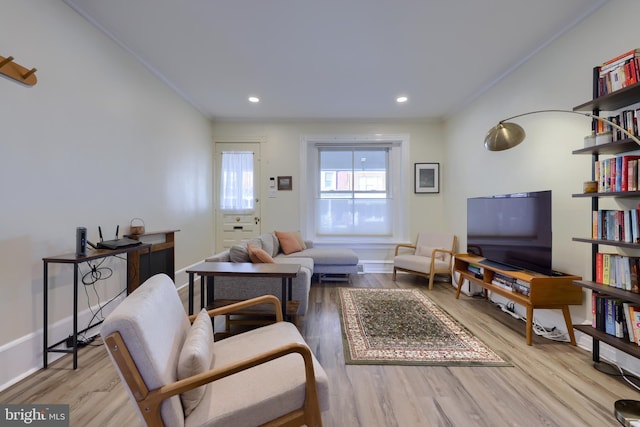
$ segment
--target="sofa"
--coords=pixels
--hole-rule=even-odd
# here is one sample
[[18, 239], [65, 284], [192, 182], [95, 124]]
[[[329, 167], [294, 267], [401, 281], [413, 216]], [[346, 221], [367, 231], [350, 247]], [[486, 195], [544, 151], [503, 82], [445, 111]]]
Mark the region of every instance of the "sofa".
[[[351, 249], [330, 247], [314, 247], [312, 241], [303, 241], [298, 232], [276, 232], [263, 234], [258, 237], [244, 241], [205, 259], [210, 262], [262, 262], [250, 259], [249, 248], [261, 248], [268, 262], [298, 264], [302, 267], [292, 282], [292, 294], [291, 299], [299, 302], [297, 316], [305, 316], [308, 308], [308, 297], [313, 275], [336, 274], [347, 275], [357, 273], [358, 257]], [[215, 281], [215, 299], [244, 300], [262, 295], [269, 294], [279, 297], [281, 293], [281, 280], [272, 278], [217, 277]], [[296, 241], [292, 246], [284, 237], [288, 237]]]

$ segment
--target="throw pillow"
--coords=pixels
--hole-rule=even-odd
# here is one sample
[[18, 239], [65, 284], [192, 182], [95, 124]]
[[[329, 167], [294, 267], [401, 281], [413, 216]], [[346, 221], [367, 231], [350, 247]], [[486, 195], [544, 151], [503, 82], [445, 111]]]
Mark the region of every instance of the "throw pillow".
[[[431, 258], [432, 254], [435, 249], [442, 249], [440, 248], [425, 246], [418, 246], [416, 250], [416, 255], [421, 256], [427, 257]], [[440, 260], [445, 260], [445, 253], [441, 252], [436, 252], [435, 255], [435, 259]]]
[[275, 262], [271, 256], [263, 249], [253, 245], [247, 244], [250, 259], [252, 263], [273, 263]]
[[233, 245], [229, 250], [229, 258], [231, 262], [239, 262], [237, 263], [246, 262], [250, 262], [246, 241], [242, 243]]
[[271, 256], [275, 256], [274, 249], [274, 244], [275, 236], [271, 233], [264, 233], [266, 234], [262, 234], [259, 238], [260, 242], [260, 246], [265, 252]]
[[277, 237], [282, 251], [286, 255], [304, 250], [306, 246], [303, 239], [298, 231], [292, 232], [284, 232], [274, 231]]
[[[214, 342], [212, 322], [210, 317], [204, 307], [194, 321], [189, 330], [179, 356], [177, 371], [178, 381], [209, 370], [213, 359], [213, 346]], [[188, 416], [197, 406], [205, 393], [206, 385], [185, 392], [180, 395], [185, 416]]]

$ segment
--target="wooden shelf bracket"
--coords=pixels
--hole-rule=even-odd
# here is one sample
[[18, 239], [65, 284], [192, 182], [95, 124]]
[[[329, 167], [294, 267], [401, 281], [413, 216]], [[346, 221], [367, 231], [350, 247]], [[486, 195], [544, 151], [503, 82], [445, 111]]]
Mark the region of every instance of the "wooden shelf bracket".
[[37, 79], [35, 73], [38, 69], [34, 68], [28, 69], [15, 62], [13, 56], [6, 57], [0, 56], [0, 74], [28, 86], [32, 86], [37, 83]]

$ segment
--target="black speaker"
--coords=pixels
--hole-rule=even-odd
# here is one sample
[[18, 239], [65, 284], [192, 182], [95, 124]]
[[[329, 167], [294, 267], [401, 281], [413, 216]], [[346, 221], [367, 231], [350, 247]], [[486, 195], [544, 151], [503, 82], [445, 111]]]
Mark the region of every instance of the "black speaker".
[[87, 229], [84, 227], [77, 227], [76, 232], [76, 256], [86, 256]]

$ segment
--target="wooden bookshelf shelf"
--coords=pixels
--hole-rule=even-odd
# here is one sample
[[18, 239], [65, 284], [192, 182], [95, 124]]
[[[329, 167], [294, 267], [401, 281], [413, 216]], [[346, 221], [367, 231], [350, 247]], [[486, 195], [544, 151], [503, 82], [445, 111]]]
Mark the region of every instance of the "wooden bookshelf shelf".
[[635, 243], [618, 241], [608, 240], [602, 240], [587, 238], [583, 238], [575, 237], [571, 240], [577, 242], [589, 243], [595, 245], [603, 245], [619, 247], [631, 249], [640, 249], [640, 243]]
[[636, 142], [629, 138], [608, 143], [592, 146], [579, 149], [573, 151], [572, 154], [619, 154], [634, 151], [640, 149], [640, 147]]
[[595, 340], [602, 342], [635, 357], [640, 358], [640, 346], [625, 339], [612, 336], [589, 325], [573, 325], [574, 329], [589, 335]]
[[572, 109], [575, 111], [587, 111], [591, 112], [595, 110], [602, 111], [613, 111], [632, 104], [640, 102], [640, 83], [635, 84], [600, 97], [598, 97], [577, 106]]
[[588, 198], [603, 197], [616, 197], [620, 198], [629, 197], [640, 197], [640, 191], [626, 191], [622, 192], [613, 192], [591, 193], [577, 193], [572, 195], [572, 197], [584, 197]]

